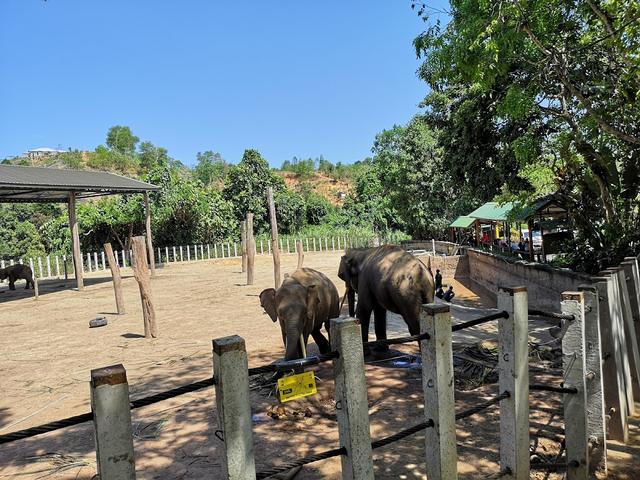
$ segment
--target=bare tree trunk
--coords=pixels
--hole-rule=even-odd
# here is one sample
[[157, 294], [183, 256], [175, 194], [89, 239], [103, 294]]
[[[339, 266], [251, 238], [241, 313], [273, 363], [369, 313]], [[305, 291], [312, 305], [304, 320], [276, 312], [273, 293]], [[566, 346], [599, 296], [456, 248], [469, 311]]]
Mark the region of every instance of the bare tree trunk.
[[118, 314], [121, 315], [125, 314], [125, 310], [122, 289], [122, 285], [120, 271], [118, 264], [115, 259], [114, 253], [110, 243], [106, 243], [104, 246], [104, 250], [106, 254], [111, 272], [113, 282], [116, 304]]
[[296, 240], [296, 249], [298, 256], [298, 258], [297, 269], [301, 269], [303, 266], [304, 256], [303, 252], [303, 248], [301, 240]]
[[241, 237], [242, 269], [242, 273], [246, 272], [247, 268], [247, 221], [245, 220], [241, 222]]
[[271, 227], [271, 232], [272, 250], [274, 266], [274, 278], [275, 288], [278, 289], [281, 283], [280, 266], [280, 253], [278, 241], [278, 235], [276, 213], [272, 187], [267, 187], [267, 198], [269, 206], [269, 212]]
[[247, 233], [247, 254], [248, 252], [247, 261], [247, 285], [253, 285], [254, 281], [255, 252], [255, 242], [253, 230], [253, 213], [247, 213], [246, 225]]
[[147, 262], [147, 255], [144, 236], [137, 236], [133, 238], [133, 256], [135, 260], [133, 267], [134, 275], [139, 287], [142, 305], [145, 335], [146, 338], [156, 338], [158, 335], [155, 310], [153, 303], [151, 288], [149, 270]]

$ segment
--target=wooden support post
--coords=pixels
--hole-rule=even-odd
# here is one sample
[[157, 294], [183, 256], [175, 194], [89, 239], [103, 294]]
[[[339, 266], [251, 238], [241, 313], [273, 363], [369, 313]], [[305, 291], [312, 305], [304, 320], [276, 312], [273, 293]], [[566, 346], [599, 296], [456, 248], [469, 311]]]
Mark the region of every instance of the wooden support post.
[[528, 365], [529, 361], [528, 342], [528, 305], [526, 287], [498, 287], [497, 309], [508, 312], [508, 318], [499, 319], [499, 385], [500, 393], [509, 392], [510, 397], [500, 402], [500, 463], [501, 471], [508, 472], [503, 478], [510, 480], [526, 480], [530, 479], [529, 440], [529, 382]]
[[132, 480], [136, 478], [132, 428], [130, 408], [129, 391], [125, 369], [121, 364], [108, 367], [92, 370], [90, 383], [91, 403], [95, 433], [97, 465], [97, 472], [100, 478], [106, 480], [115, 479]]
[[267, 197], [269, 208], [269, 214], [271, 226], [271, 240], [273, 256], [274, 270], [274, 280], [275, 288], [278, 289], [281, 283], [280, 264], [280, 250], [278, 242], [278, 234], [276, 212], [272, 186], [267, 188]]
[[148, 255], [148, 259], [152, 277], [155, 275], [155, 259], [152, 239], [151, 222], [151, 216], [150, 207], [149, 194], [146, 190], [144, 194], [145, 216], [145, 224], [146, 240]]
[[68, 199], [69, 223], [71, 234], [72, 249], [73, 263], [77, 289], [82, 291], [84, 288], [82, 257], [80, 250], [80, 244], [77, 219], [76, 216], [76, 202], [75, 193], [71, 192]]
[[296, 242], [296, 248], [298, 256], [297, 266], [297, 270], [303, 268], [304, 256], [302, 242], [303, 241], [299, 240], [297, 241]]
[[618, 342], [613, 315], [613, 309], [611, 305], [613, 292], [612, 280], [610, 276], [591, 277], [598, 292], [599, 312], [599, 321], [602, 351], [601, 357], [602, 361], [605, 413], [608, 417], [608, 437], [626, 443], [628, 439], [628, 410], [625, 389], [625, 377], [621, 354]]
[[374, 476], [369, 421], [366, 379], [364, 373], [364, 360], [360, 326], [356, 319], [347, 317], [341, 317], [330, 321], [331, 342], [332, 350], [339, 352], [339, 357], [333, 360], [333, 366], [337, 411], [340, 444], [346, 449], [347, 454], [341, 456], [342, 468], [342, 480], [373, 480]]
[[564, 387], [577, 389], [577, 394], [565, 393], [563, 397], [565, 430], [565, 442], [567, 454], [567, 480], [588, 480], [589, 460], [587, 427], [585, 348], [585, 310], [583, 292], [563, 292], [561, 298], [561, 310], [564, 315], [573, 315], [573, 320], [569, 320], [566, 332], [562, 339], [562, 350]]
[[118, 315], [122, 315], [125, 314], [125, 310], [122, 289], [120, 269], [115, 259], [111, 244], [106, 242], [104, 245], [104, 251], [106, 254], [111, 273], [114, 289], [117, 311]]
[[[620, 297], [625, 329], [625, 333], [631, 370], [631, 374], [633, 395], [635, 401], [640, 401], [640, 351], [638, 341], [640, 331], [636, 328], [640, 326], [635, 321], [631, 304], [631, 292], [634, 296], [636, 291], [630, 292], [628, 285], [631, 283], [627, 281], [627, 273], [623, 264], [617, 269], [618, 285], [621, 293]], [[633, 274], [631, 269], [631, 276]]]
[[[255, 243], [253, 227], [253, 213], [249, 212], [251, 213], [247, 213], [246, 221], [247, 235], [247, 245], [248, 249], [247, 264], [247, 285], [253, 285], [254, 281], [255, 255]], [[261, 241], [261, 249], [262, 247], [262, 239]]]
[[242, 263], [242, 273], [246, 272], [247, 268], [247, 224], [246, 220], [241, 222], [241, 241]]
[[421, 342], [422, 372], [422, 384], [424, 396], [424, 413], [426, 421], [433, 420], [434, 426], [425, 430], [427, 478], [454, 480], [458, 478], [457, 467], [456, 429], [452, 345], [451, 318], [449, 304], [432, 304], [422, 305], [420, 320], [420, 333], [428, 333], [430, 338]]
[[603, 356], [600, 332], [600, 324], [598, 291], [596, 287], [591, 285], [580, 285], [577, 289], [583, 293], [585, 318], [584, 324], [585, 344], [586, 391], [587, 427], [587, 433], [590, 448], [589, 463], [589, 472], [593, 475], [597, 470], [606, 475], [607, 471], [605, 403], [604, 398], [603, 371]]
[[[134, 275], [139, 287], [141, 299], [144, 322], [145, 338], [156, 338], [158, 334], [155, 309], [154, 307], [149, 275], [149, 271], [146, 260], [147, 259], [145, 241], [144, 236], [138, 236], [133, 238], [133, 248], [135, 261], [134, 270]], [[145, 261], [141, 261], [143, 258]]]
[[249, 400], [249, 389], [248, 366], [245, 343], [242, 338], [236, 335], [213, 340], [213, 363], [215, 383], [215, 393], [218, 418], [218, 428], [223, 431], [224, 439], [222, 446], [224, 451], [222, 464], [223, 468], [223, 478], [230, 480], [251, 480], [256, 478], [252, 430], [251, 406]]

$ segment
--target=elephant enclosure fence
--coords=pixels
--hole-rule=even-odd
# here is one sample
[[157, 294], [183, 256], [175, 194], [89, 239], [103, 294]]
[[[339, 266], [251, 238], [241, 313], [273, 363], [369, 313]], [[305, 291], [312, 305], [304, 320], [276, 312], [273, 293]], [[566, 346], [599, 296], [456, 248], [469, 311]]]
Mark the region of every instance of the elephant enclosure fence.
[[[267, 318], [256, 318], [257, 298], [248, 296], [273, 280], [269, 258], [261, 264], [259, 258], [255, 289], [233, 285], [231, 289], [241, 291], [242, 295], [219, 300], [229, 306], [226, 314], [246, 320], [225, 323], [224, 328], [219, 328], [225, 318], [213, 318], [198, 331], [202, 338], [197, 347], [198, 366], [178, 359], [190, 356], [195, 346], [187, 346], [167, 364], [156, 356], [157, 370], [141, 374], [138, 366], [143, 360], [124, 357], [134, 407], [132, 427], [139, 479], [163, 471], [166, 478], [178, 476], [174, 465], [161, 467], [152, 463], [151, 457], [170, 459], [170, 463], [185, 465], [186, 478], [222, 477], [224, 450], [231, 431], [219, 422], [212, 399], [212, 388], [204, 388], [143, 407], [139, 400], [178, 387], [198, 381], [211, 382], [211, 342], [205, 335], [214, 328], [222, 336], [238, 333], [246, 339], [250, 367], [268, 365], [281, 351], [280, 338], [265, 346], [265, 334], [248, 323], [272, 326]], [[376, 478], [398, 478], [399, 473], [417, 476], [428, 468], [424, 436], [430, 429], [421, 407], [425, 402], [421, 376], [416, 369], [390, 369], [375, 363], [365, 366], [368, 400], [367, 411], [371, 429], [370, 447], [374, 442], [373, 457]], [[250, 391], [252, 410], [249, 418], [252, 425], [256, 475], [288, 463], [344, 447], [339, 439], [332, 360], [314, 366], [320, 378], [321, 401], [311, 403], [311, 414], [274, 421], [263, 415], [272, 399], [260, 397], [254, 389]], [[501, 473], [498, 453], [500, 408], [497, 404], [486, 408], [482, 414], [457, 420], [460, 477], [476, 478], [479, 471], [484, 476]], [[562, 372], [553, 372], [553, 379], [532, 370], [530, 401], [545, 400], [542, 408], [555, 411], [555, 424], [547, 424], [547, 417], [536, 409], [531, 410], [531, 441], [545, 446], [531, 462], [536, 472], [543, 468], [561, 470], [568, 465], [565, 454], [558, 455], [565, 434], [562, 418], [562, 398], [573, 393], [562, 391], [543, 391], [536, 388], [541, 384], [561, 389]], [[45, 450], [80, 456], [89, 464], [94, 456], [91, 421], [46, 435], [0, 445], [0, 464], [5, 465], [6, 454], [14, 458], [16, 452], [29, 451], [49, 439], [57, 440], [54, 447]], [[163, 321], [177, 323], [182, 311], [186, 312], [173, 332], [168, 326], [162, 329], [175, 338], [186, 328], [195, 328], [212, 306], [192, 312], [183, 311], [190, 303], [197, 306], [196, 298], [205, 298], [210, 288], [194, 283], [205, 271], [189, 272], [178, 267], [160, 272], [154, 287], [160, 291], [170, 292], [172, 281], [181, 281], [179, 292], [195, 291]], [[495, 383], [473, 391], [456, 393], [455, 413], [461, 414], [492, 400], [504, 393]], [[298, 478], [339, 478], [341, 467], [337, 458], [311, 463], [303, 469]], [[84, 375], [73, 373], [79, 369], [77, 364], [61, 380], [79, 379], [83, 382], [77, 387], [76, 404], [85, 406], [74, 414], [88, 413], [88, 364]], [[123, 352], [141, 349], [143, 357], [153, 351], [142, 339], [120, 338]], [[45, 421], [27, 421], [0, 432], [2, 434], [65, 417], [53, 413], [49, 417], [37, 415], [32, 419]], [[238, 265], [216, 265], [215, 269], [225, 269], [226, 284], [243, 279]], [[417, 426], [425, 426], [388, 446], [374, 443]], [[324, 260], [318, 257], [316, 267], [335, 277], [335, 256]], [[120, 337], [134, 325], [124, 318], [114, 322]], [[487, 327], [494, 338], [499, 319], [495, 318], [473, 328]], [[118, 363], [105, 356], [91, 363], [91, 368]], [[197, 398], [193, 405], [181, 406], [165, 423], [165, 411]], [[399, 346], [401, 353], [417, 353], [415, 338], [412, 343]], [[189, 433], [190, 422], [204, 423], [204, 430], [196, 434]], [[4, 419], [0, 428], [27, 415], [21, 414]], [[155, 349], [168, 348], [169, 340], [159, 339]], [[296, 259], [292, 257], [284, 262], [287, 270], [294, 267]], [[54, 299], [44, 294], [40, 300], [52, 306]], [[81, 449], [75, 445], [77, 436], [86, 440]], [[38, 376], [35, 370], [31, 376], [25, 373], [24, 380]], [[42, 402], [28, 413], [35, 412], [47, 402]], [[173, 295], [166, 305], [178, 302]], [[107, 297], [113, 295], [108, 284]], [[125, 284], [125, 299], [130, 295]], [[26, 358], [12, 354], [11, 359]], [[262, 346], [264, 353], [255, 355]], [[556, 450], [549, 450], [551, 444], [556, 445]], [[53, 318], [64, 319], [62, 314]]]

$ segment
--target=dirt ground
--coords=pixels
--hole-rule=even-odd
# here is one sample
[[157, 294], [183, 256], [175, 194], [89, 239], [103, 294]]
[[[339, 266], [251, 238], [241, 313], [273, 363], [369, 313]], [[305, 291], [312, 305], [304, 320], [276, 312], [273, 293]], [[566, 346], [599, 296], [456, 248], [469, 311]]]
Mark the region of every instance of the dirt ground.
[[[0, 289], [0, 435], [89, 411], [89, 370], [120, 363], [126, 367], [132, 398], [138, 398], [206, 378], [212, 374], [211, 339], [236, 334], [245, 338], [250, 367], [277, 360], [283, 352], [279, 328], [261, 310], [257, 294], [274, 283], [270, 256], [258, 257], [255, 284], [247, 287], [237, 259], [171, 264], [159, 270], [152, 282], [159, 322], [159, 339], [145, 340], [138, 290], [130, 270], [123, 270], [127, 315], [114, 315], [115, 302], [110, 278], [94, 274], [87, 277], [85, 292], [73, 291], [70, 283], [57, 280], [40, 282], [40, 300], [34, 302], [31, 291], [8, 291], [5, 283]], [[186, 479], [221, 478], [221, 443], [213, 434], [218, 427], [213, 389], [209, 388], [133, 411], [136, 463], [139, 479]], [[324, 364], [316, 368], [319, 394], [291, 404], [289, 411], [307, 411], [307, 416], [274, 420], [266, 414], [276, 401], [254, 378], [252, 393], [255, 455], [258, 470], [301, 456], [339, 446], [330, 365]], [[0, 478], [40, 478], [91, 479], [95, 474], [95, 447], [91, 422], [0, 446]], [[405, 355], [418, 353], [416, 345], [398, 347], [396, 360], [366, 364], [372, 439], [377, 439], [423, 421], [420, 371]], [[476, 479], [498, 471], [499, 420], [497, 407], [458, 422], [459, 477]], [[373, 451], [376, 479], [424, 479], [424, 433], [418, 433], [395, 444]], [[536, 437], [544, 433], [535, 443], [537, 455], [550, 462], [559, 451], [563, 422], [560, 396], [545, 392], [531, 392], [531, 433]], [[452, 314], [457, 321], [474, 318], [493, 306], [484, 291], [472, 283], [458, 284]], [[611, 478], [634, 479], [633, 465], [640, 463], [640, 447], [611, 444]], [[295, 479], [340, 479], [340, 460], [335, 458], [307, 465]], [[462, 410], [498, 393], [495, 382], [470, 390], [456, 390], [456, 410]], [[304, 265], [325, 272], [337, 284], [338, 253], [307, 253]], [[495, 338], [496, 326], [489, 325], [468, 330], [454, 336], [455, 346]], [[401, 319], [389, 317], [390, 337], [408, 334]], [[553, 369], [546, 368], [531, 381], [560, 381]], [[98, 316], [107, 316], [108, 326], [89, 330], [88, 321]], [[544, 341], [549, 324], [534, 324], [533, 337]], [[296, 260], [294, 255], [283, 256], [283, 272], [293, 271]], [[631, 427], [635, 445], [640, 445], [640, 427], [637, 422]], [[536, 478], [563, 478], [539, 474]], [[315, 345], [310, 344], [309, 353], [315, 353]]]

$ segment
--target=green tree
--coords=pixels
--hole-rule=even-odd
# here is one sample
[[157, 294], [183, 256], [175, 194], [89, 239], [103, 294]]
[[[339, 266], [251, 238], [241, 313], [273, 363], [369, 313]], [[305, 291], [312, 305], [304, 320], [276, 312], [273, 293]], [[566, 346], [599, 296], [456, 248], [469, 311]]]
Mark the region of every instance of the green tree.
[[[639, 4], [635, 2], [610, 1], [542, 0], [480, 2], [463, 0], [452, 3], [452, 20], [445, 30], [437, 23], [415, 40], [417, 51], [426, 58], [419, 74], [444, 101], [436, 99], [446, 109], [441, 117], [446, 125], [463, 130], [475, 116], [475, 128], [483, 129], [487, 123], [495, 134], [477, 145], [477, 152], [486, 158], [489, 167], [501, 167], [500, 157], [511, 157], [516, 168], [510, 177], [526, 179], [522, 169], [529, 164], [543, 165], [553, 171], [557, 190], [568, 207], [577, 233], [577, 246], [573, 250], [575, 265], [586, 270], [596, 271], [630, 253], [640, 237], [640, 220], [637, 206], [640, 201], [640, 104], [636, 101], [640, 87], [640, 67], [636, 54], [640, 45]], [[532, 182], [515, 182], [506, 187], [513, 194], [536, 193]], [[471, 174], [478, 165], [471, 162], [467, 171]]]
[[298, 193], [288, 189], [280, 190], [276, 195], [274, 200], [276, 207], [279, 232], [285, 234], [290, 234], [298, 232], [305, 224], [305, 202], [303, 197]]
[[167, 149], [155, 146], [152, 142], [146, 141], [140, 144], [138, 157], [140, 166], [143, 170], [149, 170], [159, 165], [164, 165], [168, 164], [170, 160]]
[[135, 153], [136, 147], [139, 141], [139, 138], [133, 134], [128, 126], [121, 126], [117, 125], [110, 128], [108, 131], [106, 139], [106, 143], [109, 148], [114, 151], [124, 155], [132, 155]]
[[223, 197], [233, 205], [234, 214], [237, 221], [242, 221], [248, 212], [254, 212], [255, 226], [257, 232], [267, 230], [268, 220], [266, 193], [266, 188], [271, 185], [274, 189], [274, 194], [283, 189], [284, 185], [283, 179], [272, 172], [267, 162], [257, 150], [247, 149], [244, 153], [242, 160], [235, 166], [230, 168], [223, 191]]
[[211, 151], [197, 152], [197, 163], [193, 171], [194, 176], [202, 182], [206, 186], [216, 182], [223, 182], [230, 166], [222, 157], [219, 153]]

